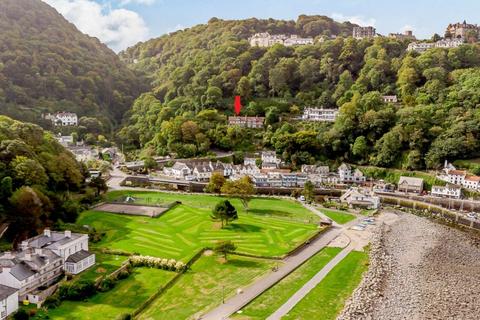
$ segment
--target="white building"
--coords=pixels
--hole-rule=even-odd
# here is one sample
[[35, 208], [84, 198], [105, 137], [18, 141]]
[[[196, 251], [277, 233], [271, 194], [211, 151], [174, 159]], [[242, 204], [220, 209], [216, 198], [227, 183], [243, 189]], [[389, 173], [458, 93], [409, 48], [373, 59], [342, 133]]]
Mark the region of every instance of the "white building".
[[246, 157], [244, 159], [244, 165], [251, 165], [256, 166], [256, 158]]
[[65, 262], [65, 271], [72, 274], [77, 274], [87, 269], [95, 264], [95, 255], [85, 250], [81, 250], [73, 254], [68, 257]]
[[76, 113], [64, 112], [59, 112], [54, 114], [47, 113], [49, 114], [44, 115], [44, 119], [50, 120], [54, 126], [77, 126], [78, 124], [78, 118]]
[[339, 111], [338, 109], [333, 109], [315, 108], [308, 107], [304, 109], [304, 111], [302, 117], [303, 120], [317, 121], [328, 122], [334, 122], [336, 119], [338, 115]]
[[193, 174], [193, 166], [188, 163], [184, 162], [178, 162], [178, 160], [168, 172], [164, 170], [164, 173], [173, 175], [176, 178], [182, 179], [188, 176]]
[[442, 174], [437, 176], [438, 178], [451, 184], [459, 185], [467, 189], [474, 190], [480, 190], [480, 177], [478, 176], [468, 175], [467, 171], [463, 170], [459, 170], [447, 168], [447, 162]]
[[409, 44], [407, 48], [407, 51], [413, 51], [421, 53], [426, 51], [434, 47], [435, 45], [434, 43], [420, 42], [413, 42]]
[[12, 252], [4, 252], [0, 257], [0, 283], [18, 290], [18, 300], [28, 300], [33, 303], [39, 303], [39, 298], [40, 288], [49, 286], [58, 280], [63, 274], [64, 270], [68, 272], [65, 262], [69, 259], [68, 258], [78, 252], [85, 252], [83, 258], [73, 262], [73, 270], [82, 271], [91, 266], [95, 263], [95, 254], [88, 252], [88, 235], [84, 234], [72, 233], [68, 230], [63, 232], [53, 232], [46, 228], [43, 234], [26, 240], [21, 243], [20, 251]]
[[448, 184], [445, 186], [432, 186], [431, 195], [441, 197], [453, 198], [458, 199], [461, 197], [461, 187], [452, 184]]
[[383, 98], [382, 99], [384, 103], [397, 103], [398, 101], [398, 97], [395, 95], [386, 95], [381, 97]]
[[311, 174], [325, 175], [329, 173], [329, 167], [327, 166], [306, 165], [305, 165], [302, 165], [301, 170], [302, 173]]
[[4, 285], [0, 285], [0, 318], [1, 320], [5, 319], [12, 314], [18, 310], [18, 289], [10, 287]]
[[338, 168], [338, 172], [339, 178], [340, 183], [364, 183], [366, 180], [366, 178], [362, 172], [358, 169], [353, 170], [350, 165], [344, 163]]
[[438, 41], [434, 43], [428, 42], [413, 42], [408, 45], [407, 50], [408, 51], [415, 51], [420, 53], [424, 52], [429, 49], [434, 48], [444, 48], [448, 49], [452, 48], [456, 48], [464, 44], [464, 40], [460, 38], [459, 39], [455, 38], [453, 39], [443, 39]]
[[448, 39], [440, 40], [435, 43], [435, 47], [438, 48], [445, 48], [449, 49], [452, 48], [456, 48], [464, 44], [464, 40], [463, 39], [459, 39], [456, 38], [452, 39]]
[[281, 163], [281, 159], [277, 157], [276, 152], [274, 151], [263, 151], [261, 155], [262, 164], [262, 168], [264, 164], [274, 164], [277, 166]]
[[376, 196], [371, 192], [367, 190], [358, 188], [351, 188], [339, 198], [342, 203], [347, 203], [351, 207], [360, 207], [370, 209], [378, 209], [380, 206], [380, 197]]
[[282, 34], [272, 35], [267, 32], [262, 33], [258, 33], [249, 38], [250, 45], [253, 47], [255, 46], [262, 47], [268, 47], [272, 46], [276, 44], [281, 44], [285, 46], [306, 45], [310, 45], [314, 43], [313, 38], [302, 38], [297, 35], [293, 35], [289, 36]]

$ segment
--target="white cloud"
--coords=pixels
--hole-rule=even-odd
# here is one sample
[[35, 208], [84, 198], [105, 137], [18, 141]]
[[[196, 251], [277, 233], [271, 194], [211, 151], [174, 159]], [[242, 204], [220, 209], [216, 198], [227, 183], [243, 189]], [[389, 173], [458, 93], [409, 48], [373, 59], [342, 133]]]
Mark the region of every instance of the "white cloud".
[[332, 16], [333, 19], [342, 22], [348, 21], [352, 23], [357, 24], [361, 26], [375, 26], [376, 22], [377, 21], [373, 18], [366, 18], [362, 16], [347, 16], [340, 13], [333, 13]]
[[150, 5], [154, 3], [155, 3], [156, 0], [120, 0], [119, 3], [120, 6], [122, 6], [130, 4], [135, 4]]
[[122, 8], [113, 10], [94, 1], [90, 0], [42, 0], [53, 7], [81, 31], [91, 36], [97, 37], [115, 51], [119, 51], [140, 41], [147, 40], [149, 31], [143, 19], [136, 12]]

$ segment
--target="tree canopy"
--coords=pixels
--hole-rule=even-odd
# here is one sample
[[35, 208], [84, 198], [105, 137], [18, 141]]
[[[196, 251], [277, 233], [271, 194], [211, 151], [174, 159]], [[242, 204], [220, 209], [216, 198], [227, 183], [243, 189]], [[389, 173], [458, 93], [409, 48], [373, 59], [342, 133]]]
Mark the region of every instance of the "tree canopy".
[[67, 21], [54, 9], [40, 0], [1, 0], [0, 5], [0, 86], [0, 113], [20, 120], [41, 124], [45, 127], [51, 124], [41, 119], [41, 113], [61, 111], [68, 111], [77, 113], [79, 117], [86, 116], [96, 116], [105, 126], [104, 131], [113, 124], [118, 124], [139, 93], [147, 88], [144, 81], [135, 71], [129, 70], [116, 54], [97, 39], [83, 34], [72, 24]]

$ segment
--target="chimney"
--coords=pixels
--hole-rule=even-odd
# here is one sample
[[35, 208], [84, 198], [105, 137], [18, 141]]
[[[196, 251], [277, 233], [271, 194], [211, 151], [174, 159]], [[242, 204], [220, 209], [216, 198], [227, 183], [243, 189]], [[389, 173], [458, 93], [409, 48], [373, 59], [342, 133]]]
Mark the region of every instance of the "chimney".
[[28, 249], [28, 242], [26, 241], [22, 241], [20, 247], [21, 251], [24, 251]]
[[31, 261], [31, 254], [30, 253], [26, 253], [24, 257], [24, 260], [29, 261]]
[[34, 250], [35, 254], [40, 255], [42, 254], [42, 249], [40, 248], [35, 248], [35, 252]]
[[44, 231], [44, 235], [48, 237], [51, 237], [51, 232], [49, 228], [45, 228]]
[[70, 238], [71, 238], [71, 231], [69, 230], [65, 230], [65, 231], [64, 235], [65, 233], [65, 237]]

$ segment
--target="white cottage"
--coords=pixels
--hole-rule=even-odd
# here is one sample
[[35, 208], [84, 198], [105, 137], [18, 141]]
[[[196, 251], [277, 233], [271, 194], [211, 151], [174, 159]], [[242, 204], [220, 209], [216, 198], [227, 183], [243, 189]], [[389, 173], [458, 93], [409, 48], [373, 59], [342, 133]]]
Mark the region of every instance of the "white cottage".
[[4, 285], [0, 285], [0, 319], [6, 319], [10, 315], [18, 310], [18, 289], [10, 287]]

